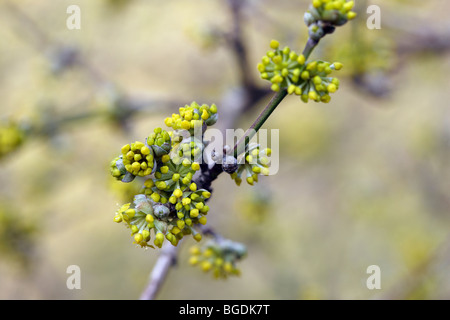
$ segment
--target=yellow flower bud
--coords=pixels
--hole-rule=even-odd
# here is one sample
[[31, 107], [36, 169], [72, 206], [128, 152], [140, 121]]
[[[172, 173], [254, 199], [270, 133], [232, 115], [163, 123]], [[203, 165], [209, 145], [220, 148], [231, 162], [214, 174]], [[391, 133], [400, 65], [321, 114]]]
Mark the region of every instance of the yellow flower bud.
[[196, 265], [199, 261], [198, 257], [192, 256], [194, 257], [190, 257], [189, 260], [189, 264], [192, 265]]
[[193, 209], [191, 210], [190, 211], [190, 216], [191, 218], [195, 218], [198, 217], [199, 213], [199, 210], [197, 209]]
[[193, 162], [191, 166], [192, 170], [197, 171], [201, 168], [200, 167], [199, 163], [195, 162]]
[[207, 221], [207, 218], [204, 216], [202, 216], [202, 217], [198, 219], [198, 222], [203, 225], [205, 225]]
[[270, 45], [271, 48], [273, 49], [277, 49], [279, 46], [279, 42], [275, 40], [271, 40]]
[[150, 196], [155, 202], [159, 202], [160, 198], [160, 195], [159, 194], [155, 192], [156, 193], [154, 193]]
[[141, 243], [144, 239], [143, 235], [140, 233], [138, 233], [134, 235], [134, 239], [137, 244]]
[[145, 156], [150, 154], [150, 150], [147, 146], [143, 146], [141, 149], [141, 154], [145, 155]]
[[337, 88], [335, 84], [332, 83], [328, 85], [327, 88], [328, 92], [332, 93], [336, 92]]
[[165, 174], [169, 171], [169, 167], [167, 166], [162, 166], [160, 169], [161, 173]]
[[356, 12], [351, 11], [347, 13], [347, 18], [348, 20], [352, 20], [352, 19], [356, 18], [357, 14]]
[[211, 262], [207, 261], [203, 261], [201, 264], [201, 269], [205, 272], [209, 271], [212, 267], [212, 266]]
[[189, 121], [185, 120], [184, 119], [181, 123], [181, 128], [187, 130], [189, 130], [191, 127], [191, 125]]
[[195, 234], [193, 238], [197, 241], [199, 242], [200, 240], [201, 242], [202, 236], [200, 233], [196, 233], [198, 234]]
[[161, 161], [164, 163], [168, 162], [170, 159], [170, 157], [167, 153], [165, 156], [164, 154], [161, 158]]
[[224, 267], [224, 271], [228, 272], [226, 273], [231, 273], [233, 270], [233, 266], [231, 262], [225, 262], [224, 266], [222, 267]]
[[189, 250], [190, 254], [193, 255], [199, 255], [201, 252], [200, 248], [197, 246], [192, 246]]

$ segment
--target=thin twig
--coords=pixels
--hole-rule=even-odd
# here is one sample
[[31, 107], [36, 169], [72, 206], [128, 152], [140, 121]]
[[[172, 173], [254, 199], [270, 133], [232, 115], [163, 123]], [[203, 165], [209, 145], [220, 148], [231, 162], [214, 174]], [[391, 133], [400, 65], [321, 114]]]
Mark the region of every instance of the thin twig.
[[236, 157], [243, 152], [248, 143], [251, 139], [261, 127], [270, 116], [280, 103], [287, 95], [287, 90], [283, 89], [275, 94], [268, 104], [259, 115], [255, 121], [245, 133], [243, 137], [240, 138], [234, 147], [234, 156]]

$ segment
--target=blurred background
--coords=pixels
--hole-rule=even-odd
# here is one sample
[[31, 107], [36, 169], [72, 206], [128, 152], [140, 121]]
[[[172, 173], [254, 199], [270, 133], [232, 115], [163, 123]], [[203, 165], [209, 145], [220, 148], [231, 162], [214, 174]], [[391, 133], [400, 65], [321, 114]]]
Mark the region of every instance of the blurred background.
[[[310, 1], [298, 0], [186, 0], [0, 1], [0, 299], [138, 299], [160, 252], [134, 247], [128, 230], [112, 221], [119, 204], [129, 201], [133, 186], [117, 182], [109, 174], [109, 163], [125, 143], [143, 139], [157, 126], [164, 126], [163, 119], [188, 102], [215, 103], [219, 106], [219, 128], [247, 128], [270, 99], [269, 83], [259, 79], [256, 67], [272, 38], [300, 53], [308, 36], [302, 17]], [[182, 244], [177, 265], [171, 270], [158, 298], [166, 299], [450, 299], [450, 216], [450, 84], [450, 25], [447, 19], [450, 3], [443, 0], [417, 1], [357, 1], [358, 18], [322, 40], [312, 57], [344, 63], [344, 69], [336, 74], [342, 85], [329, 104], [304, 103], [297, 97], [287, 96], [264, 126], [280, 130], [280, 171], [275, 175], [262, 178], [257, 186], [237, 185], [224, 173], [214, 182], [208, 223], [224, 236], [247, 245], [248, 255], [240, 264], [241, 276], [219, 281], [188, 264], [190, 238]], [[74, 3], [81, 7], [81, 30], [68, 30], [66, 8]], [[381, 8], [381, 30], [368, 30], [366, 8], [373, 3]], [[78, 265], [81, 269], [81, 290], [67, 290], [67, 266]], [[368, 290], [366, 268], [377, 264], [381, 270], [381, 290]]]

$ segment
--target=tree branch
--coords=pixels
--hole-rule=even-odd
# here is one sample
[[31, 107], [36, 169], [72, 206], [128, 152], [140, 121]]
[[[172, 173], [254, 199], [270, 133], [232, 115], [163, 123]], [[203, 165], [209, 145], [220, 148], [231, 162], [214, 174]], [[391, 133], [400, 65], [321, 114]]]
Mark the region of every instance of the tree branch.
[[177, 256], [179, 245], [180, 247], [181, 242], [176, 246], [172, 245], [167, 241], [161, 251], [160, 255], [153, 269], [147, 286], [140, 296], [140, 300], [154, 300], [157, 294], [160, 290], [166, 278], [171, 267], [175, 265], [177, 260]]

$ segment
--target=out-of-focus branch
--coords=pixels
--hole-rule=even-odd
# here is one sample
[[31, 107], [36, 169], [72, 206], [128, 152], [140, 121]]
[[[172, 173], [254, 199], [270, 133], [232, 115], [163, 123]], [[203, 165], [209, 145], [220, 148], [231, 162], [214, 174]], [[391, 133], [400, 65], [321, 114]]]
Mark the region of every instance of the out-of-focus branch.
[[450, 25], [442, 25], [441, 23], [433, 25], [430, 21], [416, 16], [400, 15], [387, 12], [383, 12], [382, 22], [382, 26], [398, 32], [399, 36], [396, 36], [396, 42], [397, 52], [400, 54], [413, 54], [419, 52], [429, 51], [437, 53], [441, 53], [450, 50]]
[[221, 112], [220, 121], [218, 124], [219, 129], [223, 132], [227, 129], [234, 128], [237, 122], [242, 116], [251, 111], [257, 106], [259, 101], [270, 94], [272, 92], [266, 87], [260, 87], [254, 79], [248, 55], [248, 49], [246, 43], [242, 25], [243, 19], [243, 9], [248, 5], [247, 0], [223, 0], [230, 13], [232, 24], [231, 30], [223, 35], [233, 56], [238, 69], [240, 82], [238, 87], [233, 88], [224, 94], [221, 103]]
[[214, 230], [211, 226], [201, 225], [200, 224], [199, 229], [204, 235], [209, 236], [213, 238], [218, 242], [223, 241], [225, 238], [220, 234]]
[[[441, 54], [450, 51], [450, 25], [439, 22], [433, 23], [433, 19], [431, 15], [427, 18], [422, 17], [407, 10], [411, 5], [406, 5], [403, 11], [400, 4], [396, 4], [395, 9], [383, 9], [383, 13], [381, 19], [381, 29], [373, 32], [389, 32], [388, 38], [392, 40], [393, 46], [389, 49], [397, 62], [387, 70], [377, 69], [367, 71], [365, 70], [355, 70], [352, 75], [352, 80], [355, 85], [364, 92], [376, 97], [384, 97], [388, 95], [393, 85], [390, 76], [397, 73], [401, 69], [408, 64], [411, 55], [429, 52], [433, 54]], [[359, 56], [354, 57], [354, 66], [371, 66], [370, 58], [364, 58], [371, 55], [375, 48], [364, 35], [365, 23], [365, 19], [360, 19], [358, 23], [352, 24], [352, 36], [353, 52], [359, 52]], [[366, 10], [368, 6], [368, 0], [361, 0], [356, 3], [357, 12], [360, 17], [366, 15]]]
[[251, 90], [255, 85], [252, 76], [251, 70], [249, 70], [250, 65], [248, 59], [248, 51], [243, 37], [242, 24], [242, 12], [243, 8], [246, 4], [246, 0], [226, 0], [231, 14], [232, 20], [232, 31], [225, 35], [229, 46], [232, 50], [233, 55], [234, 54], [240, 76], [240, 81], [242, 86]]
[[[70, 67], [77, 67], [84, 72], [93, 83], [98, 87], [98, 91], [114, 91], [113, 94], [119, 94], [116, 99], [120, 99], [120, 103], [125, 110], [127, 106], [130, 112], [139, 112], [148, 110], [147, 106], [151, 105], [152, 109], [174, 109], [184, 104], [184, 103], [172, 99], [168, 100], [161, 98], [152, 98], [151, 94], [146, 97], [130, 97], [118, 90], [116, 84], [108, 80], [76, 47], [61, 43], [50, 37], [39, 25], [39, 24], [18, 6], [10, 1], [7, 1], [3, 4], [9, 12], [20, 22], [20, 26], [24, 29], [31, 35], [29, 38], [38, 51], [52, 61], [52, 70], [56, 73], [61, 72]], [[158, 108], [159, 103], [163, 106]], [[51, 51], [50, 57], [47, 53]]]
[[55, 73], [57, 73], [69, 67], [77, 66], [80, 67], [97, 86], [102, 88], [112, 85], [103, 76], [81, 53], [77, 48], [59, 43], [53, 39], [40, 27], [38, 23], [27, 14], [18, 6], [10, 1], [7, 1], [3, 4], [9, 12], [20, 22], [20, 26], [25, 29], [27, 33], [31, 35], [30, 39], [34, 42], [34, 46], [42, 53], [48, 56], [48, 52], [51, 51], [50, 58], [56, 61], [52, 61], [52, 68]]
[[[58, 42], [40, 27], [39, 23], [32, 18], [15, 3], [11, 1], [5, 1], [2, 5], [19, 24], [17, 31], [22, 37], [26, 34], [30, 44], [50, 62], [50, 70], [56, 75], [72, 67], [76, 67], [83, 71], [92, 82], [96, 88], [88, 97], [68, 108], [69, 114], [59, 117], [50, 114], [38, 124], [27, 124], [29, 133], [35, 136], [48, 136], [58, 131], [61, 127], [75, 122], [98, 118], [108, 119], [117, 124], [125, 131], [129, 131], [129, 121], [134, 115], [151, 111], [153, 113], [160, 111], [175, 110], [185, 103], [172, 99], [157, 98], [150, 95], [144, 97], [130, 96], [120, 90], [99, 71], [76, 47]], [[99, 95], [107, 96], [107, 108], [101, 109], [79, 111], [81, 106], [88, 106], [95, 102]]]
[[95, 108], [91, 110], [86, 110], [78, 111], [83, 106], [91, 104], [95, 97], [91, 97], [73, 105], [68, 109], [72, 111], [61, 116], [51, 115], [44, 118], [40, 124], [33, 125], [29, 129], [30, 133], [37, 136], [46, 136], [54, 134], [59, 131], [64, 127], [80, 121], [82, 122], [95, 119], [105, 119], [118, 126], [126, 132], [130, 132], [130, 123], [132, 118], [137, 115], [141, 115], [150, 112], [153, 114], [160, 112], [167, 113], [167, 110], [176, 110], [183, 102], [175, 100], [167, 100], [155, 98], [149, 96], [143, 97], [130, 97], [120, 94], [111, 98], [107, 105], [100, 108]]
[[178, 249], [181, 244], [180, 242], [177, 247], [172, 245], [168, 242], [166, 242], [151, 273], [149, 281], [147, 286], [140, 296], [140, 300], [154, 300], [161, 288], [168, 274], [171, 267], [175, 265], [177, 260]]

